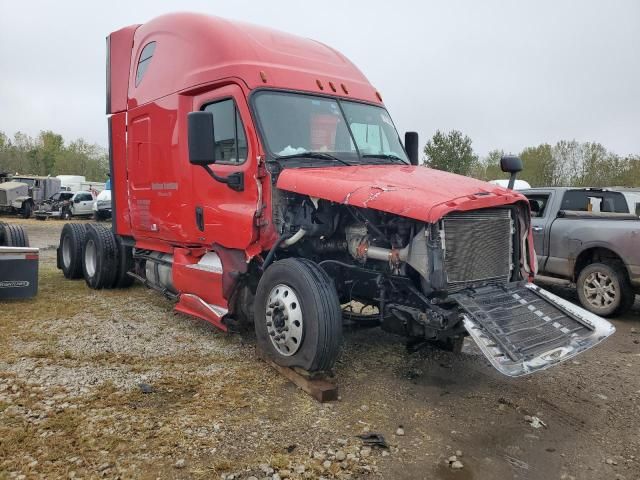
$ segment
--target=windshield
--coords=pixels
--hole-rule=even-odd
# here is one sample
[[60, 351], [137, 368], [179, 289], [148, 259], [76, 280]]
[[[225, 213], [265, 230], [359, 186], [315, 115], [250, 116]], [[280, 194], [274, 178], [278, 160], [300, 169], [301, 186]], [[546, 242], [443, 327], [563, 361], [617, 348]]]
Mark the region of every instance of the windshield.
[[322, 153], [326, 156], [315, 155], [318, 159], [335, 157], [344, 163], [378, 163], [382, 160], [409, 163], [390, 117], [383, 107], [311, 95], [266, 91], [255, 94], [255, 108], [262, 131], [265, 146], [274, 158], [305, 156], [312, 157], [311, 153]]

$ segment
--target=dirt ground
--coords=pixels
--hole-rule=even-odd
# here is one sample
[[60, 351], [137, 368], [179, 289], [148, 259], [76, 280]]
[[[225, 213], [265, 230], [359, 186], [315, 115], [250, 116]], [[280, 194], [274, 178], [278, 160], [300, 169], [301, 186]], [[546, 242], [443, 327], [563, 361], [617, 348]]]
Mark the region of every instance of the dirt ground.
[[[402, 340], [377, 329], [347, 332], [337, 371], [340, 401], [322, 405], [303, 393], [256, 357], [253, 338], [222, 334], [204, 322], [173, 313], [170, 302], [139, 285], [123, 291], [91, 291], [81, 281], [66, 281], [55, 267], [55, 250], [62, 221], [14, 220], [27, 228], [32, 245], [41, 248], [39, 296], [33, 300], [0, 303], [0, 478], [221, 478], [225, 479], [274, 478], [497, 479], [640, 479], [640, 301], [629, 315], [613, 320], [618, 332], [613, 337], [575, 360], [529, 377], [510, 379], [497, 373], [468, 341], [459, 355], [428, 349], [409, 354]], [[357, 435], [367, 431], [383, 434], [390, 449], [364, 447]], [[454, 454], [464, 467], [452, 470], [448, 458]], [[546, 425], [535, 429], [527, 419], [538, 416]]]

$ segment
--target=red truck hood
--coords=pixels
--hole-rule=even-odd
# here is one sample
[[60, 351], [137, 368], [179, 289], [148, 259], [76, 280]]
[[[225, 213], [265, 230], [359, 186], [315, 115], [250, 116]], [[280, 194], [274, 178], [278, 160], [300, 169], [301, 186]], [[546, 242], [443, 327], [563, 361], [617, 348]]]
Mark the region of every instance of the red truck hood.
[[463, 176], [419, 166], [376, 165], [318, 168], [289, 168], [281, 172], [277, 182], [277, 187], [284, 190], [358, 207], [375, 209], [426, 222], [435, 222], [451, 211], [460, 211], [484, 208], [513, 203], [527, 200], [522, 194], [478, 180]]

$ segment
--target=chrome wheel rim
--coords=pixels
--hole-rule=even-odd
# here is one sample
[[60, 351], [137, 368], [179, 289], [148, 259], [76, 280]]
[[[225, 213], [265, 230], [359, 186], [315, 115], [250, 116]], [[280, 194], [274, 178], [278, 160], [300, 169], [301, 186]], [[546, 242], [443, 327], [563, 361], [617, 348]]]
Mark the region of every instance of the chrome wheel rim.
[[96, 271], [97, 255], [97, 251], [95, 243], [92, 239], [89, 239], [85, 246], [85, 253], [84, 258], [86, 271], [89, 277], [93, 277]]
[[287, 357], [296, 353], [299, 349], [302, 343], [303, 337], [303, 314], [298, 297], [292, 288], [283, 284], [278, 284], [271, 290], [265, 307], [267, 332], [274, 347], [280, 354]]
[[69, 268], [71, 264], [71, 241], [69, 236], [65, 236], [63, 240], [62, 249], [62, 258], [65, 268]]
[[611, 277], [604, 273], [596, 271], [589, 274], [584, 283], [583, 289], [585, 297], [590, 304], [597, 308], [606, 308], [610, 306], [616, 301], [617, 293], [614, 282]]

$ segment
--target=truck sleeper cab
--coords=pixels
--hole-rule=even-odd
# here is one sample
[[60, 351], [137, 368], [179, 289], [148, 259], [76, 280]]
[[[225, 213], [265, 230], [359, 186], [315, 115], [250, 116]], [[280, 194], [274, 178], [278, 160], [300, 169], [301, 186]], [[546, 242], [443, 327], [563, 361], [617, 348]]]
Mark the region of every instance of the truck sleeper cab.
[[606, 338], [615, 330], [609, 323], [530, 284], [536, 263], [531, 234], [529, 204], [521, 194], [476, 180], [417, 166], [417, 138], [408, 133], [403, 146], [379, 93], [347, 58], [324, 44], [263, 28], [204, 15], [172, 14], [114, 32], [108, 37], [107, 82], [112, 190], [113, 233], [99, 225], [64, 227], [57, 263], [69, 279], [83, 276], [92, 289], [125, 286], [134, 278], [175, 301], [175, 310], [209, 321], [223, 330], [253, 323], [259, 349], [279, 364], [314, 371], [330, 371], [339, 353], [343, 322], [380, 327], [421, 342], [433, 341], [452, 349], [460, 348], [462, 338], [469, 333], [496, 368], [513, 377], [538, 370], [567, 359]]

